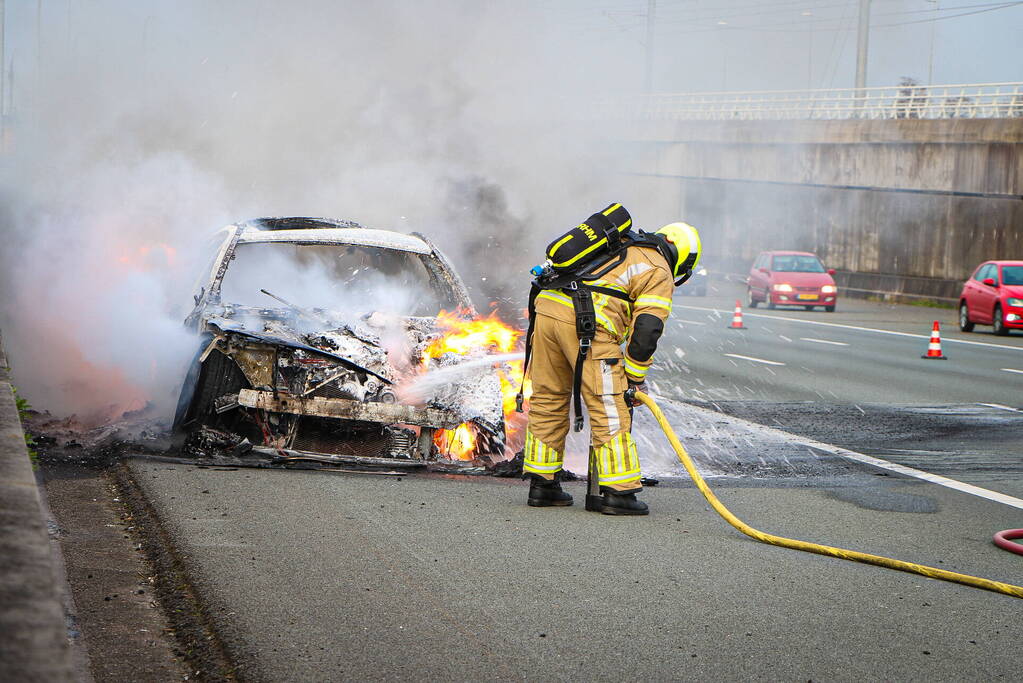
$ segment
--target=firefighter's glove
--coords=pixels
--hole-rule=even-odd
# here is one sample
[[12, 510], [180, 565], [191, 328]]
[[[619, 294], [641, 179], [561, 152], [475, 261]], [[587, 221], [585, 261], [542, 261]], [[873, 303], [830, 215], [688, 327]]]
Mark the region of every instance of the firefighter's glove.
[[645, 381], [639, 382], [632, 382], [631, 379], [628, 383], [628, 388], [625, 393], [624, 397], [626, 405], [631, 408], [636, 404], [635, 395], [637, 391], [645, 393], [647, 392], [647, 388]]

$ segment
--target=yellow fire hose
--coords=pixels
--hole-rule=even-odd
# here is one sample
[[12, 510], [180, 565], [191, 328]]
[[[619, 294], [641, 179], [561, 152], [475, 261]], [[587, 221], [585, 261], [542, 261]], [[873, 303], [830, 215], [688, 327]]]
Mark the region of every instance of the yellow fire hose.
[[736, 517], [717, 499], [696, 469], [684, 448], [658, 406], [649, 396], [641, 392], [635, 392], [634, 398], [643, 404], [652, 412], [686, 470], [705, 498], [718, 513], [736, 529], [760, 542], [889, 568], [962, 584], [1000, 593], [1023, 599], [1023, 587], [890, 558], [767, 534], [751, 527]]

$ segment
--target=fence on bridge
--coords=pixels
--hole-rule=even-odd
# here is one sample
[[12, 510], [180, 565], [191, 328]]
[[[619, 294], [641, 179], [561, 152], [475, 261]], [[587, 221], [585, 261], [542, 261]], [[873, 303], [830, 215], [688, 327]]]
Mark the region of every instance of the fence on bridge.
[[640, 101], [639, 114], [641, 118], [668, 120], [729, 120], [886, 119], [1023, 118], [1023, 82], [926, 86], [910, 82], [897, 86], [855, 89], [719, 92], [647, 95]]

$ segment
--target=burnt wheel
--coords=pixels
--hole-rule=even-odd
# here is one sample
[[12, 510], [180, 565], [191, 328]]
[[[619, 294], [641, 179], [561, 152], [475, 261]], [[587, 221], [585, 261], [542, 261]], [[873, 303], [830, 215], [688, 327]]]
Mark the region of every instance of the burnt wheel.
[[969, 316], [968, 307], [965, 301], [960, 304], [959, 313], [959, 327], [962, 332], [972, 332], [974, 328], [974, 323], [970, 321]]

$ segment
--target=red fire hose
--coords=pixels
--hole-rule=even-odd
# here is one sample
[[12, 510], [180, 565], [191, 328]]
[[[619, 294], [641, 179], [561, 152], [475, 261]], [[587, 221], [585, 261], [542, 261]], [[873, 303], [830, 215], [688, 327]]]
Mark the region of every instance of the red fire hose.
[[1011, 539], [1023, 539], [1023, 528], [1019, 529], [1009, 529], [1001, 531], [995, 534], [992, 541], [999, 547], [1008, 551], [1023, 555], [1023, 544], [1016, 543]]

